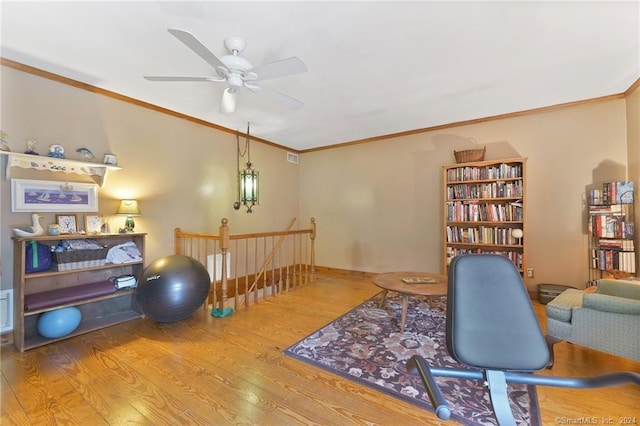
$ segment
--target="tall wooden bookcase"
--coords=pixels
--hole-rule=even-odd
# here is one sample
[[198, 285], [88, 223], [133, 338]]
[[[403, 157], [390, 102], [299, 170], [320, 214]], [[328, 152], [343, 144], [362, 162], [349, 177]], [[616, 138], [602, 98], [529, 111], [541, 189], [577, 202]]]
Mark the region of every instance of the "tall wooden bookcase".
[[635, 275], [636, 269], [634, 199], [634, 183], [630, 181], [605, 182], [600, 189], [591, 189], [588, 194], [587, 205], [587, 212], [589, 247], [589, 277], [590, 283], [594, 283], [597, 279], [608, 277], [622, 278]]
[[443, 270], [447, 275], [450, 262], [456, 255], [470, 253], [495, 253], [508, 257], [516, 266], [526, 282], [526, 158], [512, 158], [506, 159], [447, 165], [443, 166], [443, 203], [444, 207], [443, 222]]

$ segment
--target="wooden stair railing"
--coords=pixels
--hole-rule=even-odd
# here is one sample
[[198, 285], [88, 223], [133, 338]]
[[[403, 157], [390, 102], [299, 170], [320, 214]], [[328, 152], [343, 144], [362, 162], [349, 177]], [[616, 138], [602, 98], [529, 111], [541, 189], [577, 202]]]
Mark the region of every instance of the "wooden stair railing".
[[[255, 278], [252, 283], [248, 290], [244, 293], [243, 297], [242, 304], [248, 305], [248, 300], [247, 295], [249, 294], [257, 288], [257, 283], [267, 267], [268, 264], [270, 264], [274, 256], [279, 250], [286, 238], [287, 234], [282, 234], [279, 239], [278, 242], [271, 252], [267, 257], [264, 262], [261, 269], [255, 276]], [[287, 233], [290, 232], [296, 221], [294, 217], [290, 223], [286, 230]]]
[[179, 227], [174, 230], [174, 253], [193, 257], [207, 267], [211, 276], [211, 286], [208, 301], [205, 305], [205, 310], [210, 303], [214, 309], [221, 311], [232, 306], [236, 310], [241, 306], [248, 306], [252, 303], [258, 303], [260, 299], [265, 299], [313, 281], [315, 270], [315, 249], [316, 227], [315, 218], [311, 219], [309, 229], [291, 230], [296, 221], [294, 217], [286, 230], [243, 234], [230, 234], [227, 218], [222, 218], [218, 235], [183, 232]]

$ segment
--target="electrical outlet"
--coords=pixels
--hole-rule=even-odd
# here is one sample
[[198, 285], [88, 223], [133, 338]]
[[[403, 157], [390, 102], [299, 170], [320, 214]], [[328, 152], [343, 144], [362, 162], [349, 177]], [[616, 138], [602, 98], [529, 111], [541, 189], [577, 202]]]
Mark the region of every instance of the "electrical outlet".
[[527, 268], [526, 271], [527, 274], [527, 278], [533, 278], [534, 276], [534, 269], [532, 268]]

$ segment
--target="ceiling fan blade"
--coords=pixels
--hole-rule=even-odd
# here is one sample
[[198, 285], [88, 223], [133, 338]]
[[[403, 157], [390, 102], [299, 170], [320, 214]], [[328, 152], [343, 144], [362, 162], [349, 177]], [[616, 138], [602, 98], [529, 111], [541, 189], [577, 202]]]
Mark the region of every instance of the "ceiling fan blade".
[[190, 33], [179, 29], [168, 29], [169, 32], [203, 59], [215, 69], [219, 67], [226, 68], [223, 62], [218, 58], [206, 47]]
[[231, 92], [229, 87], [224, 92], [221, 100], [220, 107], [220, 113], [231, 113], [235, 111], [237, 97], [235, 92]]
[[210, 77], [198, 77], [176, 76], [143, 76], [146, 80], [153, 81], [174, 81], [178, 82], [183, 81], [224, 81], [224, 79], [215, 80]]
[[254, 74], [258, 77], [254, 79], [258, 81], [306, 72], [307, 68], [306, 64], [298, 57], [290, 57], [292, 58], [285, 59], [270, 63], [258, 66], [248, 71]]
[[290, 109], [297, 110], [303, 106], [303, 102], [300, 101], [271, 88], [261, 86], [255, 89], [250, 89], [252, 93], [255, 93], [261, 95], [270, 99], [281, 105]]

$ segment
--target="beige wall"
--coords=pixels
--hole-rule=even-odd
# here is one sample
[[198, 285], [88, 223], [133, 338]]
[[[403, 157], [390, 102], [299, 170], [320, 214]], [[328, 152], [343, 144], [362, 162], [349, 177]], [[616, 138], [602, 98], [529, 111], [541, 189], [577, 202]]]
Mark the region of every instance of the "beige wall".
[[627, 129], [628, 139], [629, 165], [630, 177], [637, 180], [640, 176], [640, 84], [637, 84], [632, 92], [625, 97], [626, 103]]
[[[136, 220], [138, 230], [149, 233], [147, 252], [149, 260], [171, 253], [173, 227], [198, 232], [217, 232], [220, 218], [229, 217], [233, 233], [285, 228], [291, 217], [297, 217], [304, 226], [313, 215], [318, 221], [317, 263], [322, 266], [373, 272], [402, 269], [440, 271], [442, 267], [442, 165], [453, 162], [452, 151], [487, 145], [487, 159], [521, 156], [528, 157], [528, 264], [535, 269], [535, 277], [527, 284], [558, 283], [582, 287], [587, 278], [587, 253], [583, 207], [585, 188], [593, 183], [626, 178], [628, 158], [637, 165], [640, 154], [631, 144], [638, 141], [638, 90], [629, 98], [595, 103], [375, 142], [301, 154], [299, 167], [286, 162], [285, 150], [258, 143], [252, 143], [252, 161], [261, 173], [261, 204], [252, 215], [231, 209], [235, 196], [235, 137], [224, 132], [45, 79], [2, 66], [2, 127], [10, 136], [12, 150], [22, 152], [26, 138], [37, 138], [41, 154], [54, 142], [65, 146], [73, 155], [76, 148], [84, 145], [101, 157], [106, 151], [115, 153], [124, 169], [110, 174], [106, 186], [100, 190], [100, 212], [109, 217], [112, 229], [122, 225], [123, 219], [112, 215], [121, 197], [139, 198], [144, 215]], [[11, 287], [11, 227], [29, 222], [27, 213], [10, 213], [10, 184], [2, 178], [0, 216], [2, 251], [2, 289]], [[53, 215], [45, 215], [44, 223], [53, 223]], [[633, 179], [638, 182], [638, 166]]]
[[[232, 232], [249, 232], [286, 228], [290, 220], [298, 214], [298, 166], [286, 162], [286, 150], [255, 142], [251, 144], [251, 159], [261, 176], [261, 203], [252, 214], [234, 210], [232, 205], [236, 198], [236, 141], [233, 135], [154, 111], [28, 74], [2, 66], [2, 129], [9, 134], [9, 142], [13, 151], [24, 152], [26, 138], [37, 139], [39, 154], [45, 154], [51, 144], [60, 144], [65, 148], [69, 158], [80, 158], [75, 149], [82, 146], [89, 147], [100, 159], [107, 151], [116, 154], [123, 170], [110, 173], [106, 184], [99, 192], [99, 211], [109, 218], [112, 230], [123, 226], [124, 218], [113, 215], [121, 198], [131, 197], [140, 200], [142, 216], [136, 219], [136, 230], [147, 233], [147, 261], [173, 253], [173, 229], [178, 226], [187, 231], [217, 233], [221, 217], [228, 217]], [[2, 288], [10, 288], [12, 277], [11, 227], [30, 223], [29, 213], [10, 213], [10, 181], [1, 180], [0, 228], [2, 267]], [[82, 181], [80, 176], [46, 172], [36, 172], [29, 177], [40, 179]], [[42, 224], [54, 223], [54, 214], [46, 214]], [[306, 227], [309, 218], [300, 220]], [[3, 156], [2, 173], [7, 158]]]
[[534, 268], [535, 278], [527, 282], [530, 287], [538, 283], [558, 283], [583, 287], [587, 278], [587, 246], [583, 208], [585, 188], [593, 183], [626, 178], [626, 134], [625, 101], [620, 99], [510, 118], [359, 145], [306, 153], [301, 156], [300, 185], [300, 216], [315, 215], [319, 221], [317, 263], [339, 268], [379, 272], [387, 270], [442, 271], [442, 165], [454, 162], [452, 151], [478, 146], [487, 146], [486, 160], [519, 156], [528, 158], [527, 170], [528, 265]]

